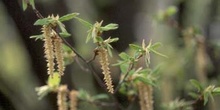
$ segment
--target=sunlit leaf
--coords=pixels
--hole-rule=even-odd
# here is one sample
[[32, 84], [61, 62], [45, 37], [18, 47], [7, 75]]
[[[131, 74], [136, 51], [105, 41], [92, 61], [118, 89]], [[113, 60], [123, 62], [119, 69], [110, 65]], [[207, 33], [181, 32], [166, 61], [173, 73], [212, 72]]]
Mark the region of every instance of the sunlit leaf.
[[70, 13], [72, 14], [68, 14], [63, 16], [59, 18], [59, 21], [64, 22], [62, 21], [67, 21], [72, 19], [79, 15], [79, 13]]
[[129, 65], [130, 64], [125, 63], [120, 65], [120, 69], [122, 73], [126, 73], [128, 71]]

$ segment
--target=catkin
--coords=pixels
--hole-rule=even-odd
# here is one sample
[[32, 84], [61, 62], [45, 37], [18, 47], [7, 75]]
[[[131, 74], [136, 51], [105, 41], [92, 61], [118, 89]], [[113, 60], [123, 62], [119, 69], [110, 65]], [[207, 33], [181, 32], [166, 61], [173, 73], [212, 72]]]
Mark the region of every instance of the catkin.
[[98, 52], [99, 56], [101, 66], [101, 69], [104, 71], [102, 72], [104, 76], [104, 80], [107, 87], [108, 92], [113, 93], [114, 93], [113, 84], [112, 83], [112, 79], [110, 73], [109, 64], [107, 50], [103, 48], [99, 49], [99, 54]]
[[70, 101], [70, 110], [77, 110], [77, 107], [78, 103], [77, 105], [78, 99], [77, 100], [78, 91], [72, 90], [69, 95]]
[[61, 85], [58, 89], [57, 102], [58, 106], [58, 110], [67, 110], [68, 106], [67, 108], [67, 96], [68, 90], [66, 85]]
[[141, 110], [153, 110], [153, 90], [152, 86], [144, 84], [145, 83], [139, 83], [138, 86], [139, 98], [139, 102]]
[[64, 64], [64, 59], [63, 61], [64, 57], [63, 59], [62, 45], [62, 39], [58, 36], [56, 35], [54, 39], [54, 49], [56, 60], [58, 71], [61, 76], [62, 74], [63, 76], [65, 67]]
[[42, 29], [43, 35], [44, 37], [43, 41], [44, 39], [44, 47], [45, 57], [47, 62], [48, 74], [53, 76], [54, 68], [54, 58], [53, 45], [53, 41], [51, 37], [51, 32], [52, 32], [50, 27], [45, 25], [44, 25]]

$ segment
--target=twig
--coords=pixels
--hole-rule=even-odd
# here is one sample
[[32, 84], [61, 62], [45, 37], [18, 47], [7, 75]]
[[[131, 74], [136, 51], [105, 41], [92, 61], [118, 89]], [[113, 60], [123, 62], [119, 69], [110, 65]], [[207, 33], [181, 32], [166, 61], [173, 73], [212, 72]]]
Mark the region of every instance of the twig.
[[90, 63], [95, 60], [95, 59], [98, 54], [98, 50], [96, 48], [94, 51], [94, 54], [92, 58], [88, 61], [86, 62], [89, 63]]
[[[71, 50], [75, 53], [77, 57], [83, 61], [94, 76], [98, 83], [101, 87], [106, 88], [101, 79], [94, 70], [91, 65], [87, 63], [87, 62], [74, 48], [62, 37], [60, 37], [59, 33], [54, 29], [53, 29], [56, 33], [62, 40], [66, 45], [70, 47]], [[37, 17], [41, 19], [44, 18], [42, 14], [35, 8], [35, 9], [32, 8]]]

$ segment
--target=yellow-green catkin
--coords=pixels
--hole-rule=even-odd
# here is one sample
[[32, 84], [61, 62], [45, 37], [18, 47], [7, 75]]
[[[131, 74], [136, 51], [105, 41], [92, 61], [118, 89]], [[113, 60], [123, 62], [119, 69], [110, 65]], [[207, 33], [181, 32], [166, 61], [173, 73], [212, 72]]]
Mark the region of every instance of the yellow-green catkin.
[[58, 71], [60, 75], [63, 75], [64, 73], [65, 68], [64, 64], [64, 60], [62, 59], [64, 59], [63, 55], [62, 46], [62, 40], [59, 36], [55, 35], [54, 42], [54, 49], [56, 60]]
[[44, 38], [43, 40], [44, 42], [44, 50], [45, 56], [47, 63], [47, 69], [48, 67], [47, 71], [48, 70], [47, 72], [48, 74], [53, 76], [54, 68], [54, 58], [53, 43], [52, 36], [51, 34], [52, 30], [49, 26], [45, 25], [44, 25], [42, 29], [43, 34]]
[[139, 83], [138, 86], [139, 98], [139, 102], [141, 110], [153, 110], [153, 90], [152, 86], [144, 84], [145, 83]]
[[101, 68], [103, 72], [102, 72], [104, 76], [104, 80], [107, 87], [108, 92], [113, 93], [114, 93], [113, 84], [112, 83], [112, 79], [110, 73], [109, 63], [107, 50], [105, 48], [101, 48], [101, 50], [100, 48], [98, 53], [99, 55], [99, 59], [101, 66]]
[[77, 110], [78, 101], [77, 94], [78, 96], [78, 91], [72, 90], [69, 95], [70, 101], [70, 110]]
[[58, 106], [58, 110], [67, 110], [68, 109], [67, 104], [67, 97], [68, 89], [66, 85], [61, 85], [58, 89], [57, 102]]

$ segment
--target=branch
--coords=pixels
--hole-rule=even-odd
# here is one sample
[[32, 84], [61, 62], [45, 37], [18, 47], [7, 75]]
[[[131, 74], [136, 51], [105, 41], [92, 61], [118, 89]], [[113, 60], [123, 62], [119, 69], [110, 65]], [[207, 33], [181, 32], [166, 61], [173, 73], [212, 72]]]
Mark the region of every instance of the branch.
[[[62, 37], [60, 37], [59, 33], [54, 29], [53, 28], [54, 33], [55, 31], [56, 33], [62, 40], [66, 45], [70, 47], [71, 50], [75, 53], [77, 57], [83, 61], [94, 76], [98, 83], [101, 87], [106, 88], [102, 81], [101, 79], [97, 74], [89, 63], [87, 63], [87, 62], [74, 48]], [[35, 8], [34, 10], [32, 7], [32, 9], [38, 18], [42, 19], [43, 18], [44, 18], [42, 14]], [[106, 89], [104, 90], [108, 91]]]

